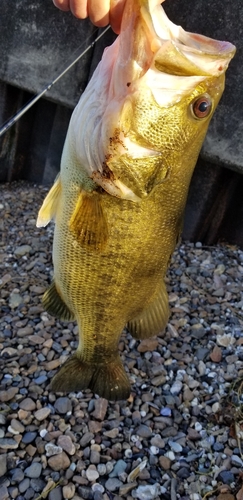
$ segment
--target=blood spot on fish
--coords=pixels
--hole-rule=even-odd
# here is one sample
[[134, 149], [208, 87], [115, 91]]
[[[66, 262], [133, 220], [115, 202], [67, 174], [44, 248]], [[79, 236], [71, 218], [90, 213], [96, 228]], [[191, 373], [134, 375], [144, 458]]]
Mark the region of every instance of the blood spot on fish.
[[127, 82], [127, 86], [128, 88], [131, 84], [131, 82]]

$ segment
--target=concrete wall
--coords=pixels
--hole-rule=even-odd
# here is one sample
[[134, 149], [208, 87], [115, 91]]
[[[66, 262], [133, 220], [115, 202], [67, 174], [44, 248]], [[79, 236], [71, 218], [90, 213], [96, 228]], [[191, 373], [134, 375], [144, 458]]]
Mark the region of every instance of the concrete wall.
[[[243, 91], [242, 77], [243, 71], [243, 0], [166, 0], [164, 7], [172, 21], [183, 26], [186, 30], [201, 33], [218, 39], [232, 41], [237, 47], [237, 54], [231, 63], [227, 75], [225, 92], [212, 122], [199, 159], [191, 184], [185, 218], [184, 237], [193, 240], [200, 240], [208, 244], [212, 244], [220, 240], [238, 244], [243, 247], [243, 206], [242, 202], [243, 182]], [[46, 86], [100, 33], [88, 20], [82, 21], [76, 19], [69, 13], [62, 12], [55, 8], [51, 0], [1, 0], [0, 9], [0, 125], [5, 122]], [[110, 30], [94, 48], [66, 75], [52, 89], [45, 98], [41, 100], [14, 126], [0, 140], [0, 183], [17, 179], [26, 179], [34, 182], [50, 184], [58, 172], [62, 148], [72, 109], [78, 100], [101, 56], [104, 47], [112, 42], [116, 36]]]

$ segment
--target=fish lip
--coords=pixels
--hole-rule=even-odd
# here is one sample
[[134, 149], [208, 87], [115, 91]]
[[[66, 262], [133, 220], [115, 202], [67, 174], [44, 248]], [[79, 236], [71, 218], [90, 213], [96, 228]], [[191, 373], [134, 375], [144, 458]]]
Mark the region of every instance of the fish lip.
[[[236, 49], [230, 42], [215, 40], [206, 36], [185, 31], [182, 27], [173, 23], [168, 18], [163, 8], [158, 0], [127, 0], [123, 16], [120, 38], [120, 45], [119, 58], [122, 66], [129, 77], [127, 81], [133, 82], [142, 77], [151, 66], [167, 49], [169, 41], [174, 48], [173, 57], [178, 59], [178, 64], [182, 69], [188, 59], [191, 75], [195, 74], [205, 76], [217, 76], [226, 71], [228, 64], [235, 53]], [[146, 58], [142, 57], [146, 52]], [[164, 61], [166, 54], [163, 54]]]

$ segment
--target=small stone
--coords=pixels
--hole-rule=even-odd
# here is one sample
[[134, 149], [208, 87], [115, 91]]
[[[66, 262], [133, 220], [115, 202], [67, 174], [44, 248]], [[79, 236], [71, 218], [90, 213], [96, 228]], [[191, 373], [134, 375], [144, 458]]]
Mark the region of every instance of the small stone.
[[100, 453], [98, 451], [94, 450], [91, 449], [90, 458], [90, 462], [93, 464], [99, 464], [100, 462]]
[[17, 420], [17, 419], [13, 419], [11, 420], [11, 424], [10, 426], [14, 434], [19, 434], [24, 432], [25, 428], [22, 423]]
[[133, 482], [126, 484], [122, 485], [119, 489], [119, 495], [123, 497], [127, 498], [127, 494], [131, 491], [135, 489], [137, 485], [137, 482]]
[[12, 482], [15, 483], [20, 483], [23, 479], [24, 481], [24, 473], [22, 469], [16, 468], [11, 471], [12, 477]]
[[34, 413], [35, 418], [39, 421], [45, 420], [51, 412], [50, 408], [45, 407], [38, 410]]
[[165, 447], [165, 442], [161, 437], [159, 434], [156, 434], [153, 438], [152, 437], [150, 442], [152, 446], [155, 446], [162, 449]]
[[35, 334], [37, 335], [30, 335], [28, 338], [28, 339], [30, 343], [35, 345], [40, 344], [40, 345], [44, 343], [45, 339], [39, 335]]
[[26, 468], [24, 472], [27, 477], [32, 478], [39, 478], [42, 470], [42, 466], [41, 463], [37, 462], [33, 462], [30, 466]]
[[138, 499], [141, 500], [153, 500], [160, 496], [161, 490], [160, 485], [157, 483], [156, 483], [152, 485], [141, 485], [132, 493], [134, 493], [133, 497]]
[[171, 394], [176, 395], [178, 395], [180, 393], [183, 386], [183, 384], [180, 380], [176, 380], [173, 384], [170, 389]]
[[73, 498], [75, 493], [75, 485], [72, 483], [68, 483], [67, 485], [63, 486], [62, 493], [63, 491], [63, 498], [68, 500]]
[[0, 456], [0, 478], [4, 476], [6, 474], [7, 470], [7, 454], [3, 454], [1, 455]]
[[62, 449], [60, 446], [57, 446], [52, 443], [48, 443], [45, 445], [46, 455], [48, 457], [62, 453], [63, 450]]
[[151, 437], [152, 433], [152, 432], [151, 428], [146, 425], [142, 424], [136, 429], [136, 434], [139, 436], [143, 438], [147, 438]]
[[36, 438], [37, 436], [37, 432], [27, 432], [23, 435], [22, 440], [22, 442], [25, 444], [29, 444], [33, 442]]
[[217, 335], [217, 341], [218, 345], [225, 347], [227, 347], [234, 344], [236, 341], [235, 337], [231, 334], [225, 334], [221, 335]]
[[167, 407], [165, 407], [160, 410], [160, 415], [168, 417], [171, 417], [172, 413], [172, 412], [171, 408]]
[[105, 417], [108, 405], [108, 401], [106, 399], [102, 398], [97, 398], [99, 399], [95, 399], [94, 404], [95, 410], [90, 414], [96, 419], [102, 421], [106, 418]]
[[55, 402], [54, 406], [56, 410], [59, 414], [65, 415], [72, 410], [72, 405], [71, 400], [67, 397], [59, 397]]
[[75, 446], [70, 437], [71, 436], [65, 435], [61, 435], [58, 437], [57, 444], [60, 447], [70, 455], [74, 455], [74, 454], [76, 450]]
[[86, 473], [87, 480], [91, 482], [96, 481], [97, 478], [98, 480], [99, 474], [95, 466], [96, 465], [91, 465], [87, 468]]
[[200, 440], [201, 438], [201, 436], [197, 430], [191, 427], [189, 427], [187, 431], [188, 438], [193, 441]]
[[107, 471], [106, 470], [106, 465], [102, 463], [101, 463], [97, 465], [97, 469], [99, 473], [100, 476], [104, 476], [105, 475]]
[[0, 391], [0, 402], [7, 402], [13, 399], [18, 392], [18, 388], [16, 387], [10, 387], [10, 388], [4, 391]]
[[9, 301], [9, 305], [11, 309], [15, 309], [19, 307], [20, 304], [22, 304], [23, 300], [20, 294], [18, 293], [13, 292], [10, 294]]
[[92, 486], [92, 491], [95, 492], [100, 492], [101, 494], [104, 493], [105, 489], [104, 488], [101, 484], [97, 483], [94, 483]]
[[158, 346], [158, 342], [157, 338], [151, 338], [149, 339], [145, 339], [140, 342], [140, 344], [137, 349], [139, 353], [151, 352], [156, 350]]
[[113, 492], [118, 490], [122, 485], [123, 484], [119, 479], [115, 478], [110, 478], [106, 481], [105, 486], [105, 487], [108, 491]]
[[231, 458], [231, 464], [234, 466], [239, 467], [243, 467], [243, 462], [241, 458], [237, 455], [232, 455]]
[[0, 448], [4, 449], [2, 450], [15, 449], [19, 447], [18, 442], [11, 438], [0, 438]]
[[177, 472], [177, 476], [181, 479], [187, 479], [191, 474], [191, 472], [189, 468], [185, 467], [181, 467]]
[[0, 486], [0, 496], [1, 500], [9, 500], [9, 496], [7, 487], [5, 485], [1, 485], [3, 486]]
[[121, 459], [117, 461], [114, 468], [110, 473], [109, 476], [110, 478], [117, 477], [119, 478], [120, 475], [124, 473], [127, 467], [127, 463], [123, 460]]
[[162, 469], [167, 470], [169, 470], [171, 466], [171, 461], [168, 457], [164, 456], [160, 456], [159, 459], [159, 463]]
[[53, 456], [48, 459], [48, 465], [55, 471], [59, 471], [63, 469], [65, 470], [66, 469], [70, 466], [70, 461], [66, 453], [64, 452], [61, 453]]
[[168, 443], [171, 449], [176, 453], [180, 453], [182, 450], [182, 446], [178, 443], [175, 441], [169, 441]]
[[210, 355], [210, 358], [213, 362], [218, 363], [222, 360], [222, 350], [219, 346], [215, 345], [213, 350]]
[[25, 493], [25, 491], [29, 488], [30, 484], [30, 480], [29, 478], [25, 478], [20, 484], [19, 482], [18, 488], [20, 493]]
[[231, 471], [225, 470], [224, 470], [219, 473], [218, 478], [223, 483], [228, 484], [230, 485], [234, 480], [234, 475]]
[[32, 250], [31, 246], [27, 245], [23, 245], [16, 247], [16, 249], [14, 250], [14, 254], [18, 257], [24, 256], [24, 255], [28, 254]]
[[91, 433], [95, 434], [101, 431], [102, 427], [102, 422], [95, 421], [93, 420], [89, 420], [88, 424], [89, 430]]
[[45, 369], [46, 371], [50, 371], [55, 369], [60, 366], [60, 359], [58, 358], [56, 359], [55, 359], [45, 363]]
[[112, 429], [104, 432], [103, 435], [112, 439], [116, 438], [119, 433], [119, 429], [118, 428], [114, 428]]
[[82, 437], [80, 441], [81, 448], [82, 447], [86, 447], [89, 442], [90, 444], [90, 441], [94, 438], [94, 434], [90, 432], [86, 432]]
[[62, 489], [60, 486], [57, 487], [51, 490], [48, 496], [48, 500], [63, 500]]
[[36, 409], [36, 405], [34, 401], [30, 398], [26, 398], [19, 403], [19, 407], [24, 410], [27, 411], [32, 411]]

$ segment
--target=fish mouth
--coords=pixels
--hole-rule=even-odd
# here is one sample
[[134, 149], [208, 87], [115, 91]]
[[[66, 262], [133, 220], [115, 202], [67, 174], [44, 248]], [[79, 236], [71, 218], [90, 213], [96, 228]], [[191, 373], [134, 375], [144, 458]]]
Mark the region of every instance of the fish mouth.
[[129, 84], [142, 77], [150, 68], [154, 68], [163, 73], [169, 75], [185, 77], [189, 76], [200, 77], [217, 77], [225, 72], [231, 59], [234, 55], [236, 49], [231, 43], [212, 39], [202, 35], [186, 32], [182, 27], [170, 22], [159, 0], [127, 0], [124, 11], [121, 29], [120, 40], [119, 61], [125, 70]]

